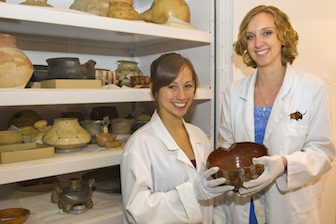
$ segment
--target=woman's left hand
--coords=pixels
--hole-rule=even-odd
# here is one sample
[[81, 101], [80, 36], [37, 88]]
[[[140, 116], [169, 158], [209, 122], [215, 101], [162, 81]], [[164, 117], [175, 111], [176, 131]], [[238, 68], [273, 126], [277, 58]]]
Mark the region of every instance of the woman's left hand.
[[239, 188], [239, 193], [243, 196], [251, 195], [260, 191], [270, 184], [275, 179], [283, 173], [285, 169], [284, 160], [281, 156], [264, 156], [257, 158], [253, 158], [252, 162], [254, 163], [252, 164], [260, 164], [264, 165], [264, 170], [263, 172], [257, 179], [248, 181], [243, 183], [243, 187]]

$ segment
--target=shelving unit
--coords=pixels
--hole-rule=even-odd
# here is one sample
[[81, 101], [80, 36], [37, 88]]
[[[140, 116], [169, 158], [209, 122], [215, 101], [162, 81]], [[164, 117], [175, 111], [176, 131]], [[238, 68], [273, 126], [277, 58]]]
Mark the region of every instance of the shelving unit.
[[[0, 2], [0, 32], [12, 34], [17, 37], [17, 43], [19, 48], [25, 51], [50, 55], [54, 53], [67, 54], [92, 55], [106, 57], [120, 57], [133, 59], [147, 64], [160, 54], [173, 51], [183, 52], [190, 56], [200, 74], [201, 86], [197, 91], [195, 99], [198, 110], [194, 110], [191, 120], [202, 123], [201, 128], [207, 132], [210, 139], [214, 139], [214, 72], [214, 18], [207, 18], [198, 21], [210, 23], [206, 31], [197, 29], [197, 26], [180, 28], [137, 21], [133, 21], [103, 17], [63, 8], [50, 8], [20, 5], [11, 3], [6, 3]], [[119, 88], [121, 89], [0, 89], [0, 118], [3, 113], [21, 108], [55, 106], [66, 107], [70, 105], [89, 105], [143, 102], [153, 102], [149, 89]], [[80, 151], [68, 153], [58, 153], [52, 158], [8, 164], [0, 164], [0, 185], [7, 186], [21, 181], [57, 175], [68, 174], [116, 165], [120, 163], [122, 149], [105, 149], [96, 145], [89, 145]], [[95, 216], [95, 219], [82, 220], [76, 223], [121, 223], [122, 210], [119, 198], [119, 204], [105, 210], [90, 210], [90, 216]], [[214, 10], [215, 3], [197, 0], [188, 2], [192, 10], [205, 9]], [[0, 197], [0, 208], [7, 208], [9, 199]], [[42, 212], [34, 214], [28, 223], [35, 223], [37, 217], [43, 216]], [[61, 223], [75, 223], [73, 218], [69, 217]], [[208, 17], [215, 16], [213, 11], [202, 14]], [[37, 195], [35, 200], [40, 200], [41, 195]], [[145, 3], [152, 4], [151, 0]]]
[[76, 10], [29, 6], [5, 3], [0, 3], [0, 14], [2, 19], [0, 22], [0, 27], [5, 27], [5, 30], [22, 39], [23, 48], [29, 47], [30, 49], [37, 50], [45, 46], [52, 50], [63, 43], [67, 43], [67, 51], [76, 49], [76, 46], [88, 46], [88, 48], [102, 48], [100, 53], [112, 54], [112, 50], [118, 49], [117, 54], [124, 56], [134, 55], [140, 56], [169, 51], [209, 45], [212, 41], [210, 33], [191, 28], [189, 29], [172, 27], [149, 23], [142, 21], [134, 21], [110, 18], [83, 13]]

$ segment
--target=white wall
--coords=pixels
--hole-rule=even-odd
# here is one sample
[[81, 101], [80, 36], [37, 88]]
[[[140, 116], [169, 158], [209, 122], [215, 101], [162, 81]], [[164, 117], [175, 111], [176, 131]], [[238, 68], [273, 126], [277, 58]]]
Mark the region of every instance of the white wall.
[[[335, 45], [336, 35], [336, 15], [335, 11], [336, 7], [336, 0], [298, 0], [294, 1], [286, 0], [279, 1], [271, 0], [233, 0], [233, 26], [232, 30], [234, 42], [236, 40], [239, 27], [241, 21], [247, 12], [254, 7], [260, 4], [273, 5], [284, 11], [290, 18], [293, 26], [300, 36], [298, 48], [299, 55], [293, 65], [296, 69], [308, 72], [321, 77], [329, 84], [331, 95], [336, 96], [336, 54], [334, 53], [336, 49]], [[336, 168], [334, 167], [332, 171], [327, 174], [324, 178], [324, 182], [322, 198], [322, 219], [321, 223], [326, 224], [336, 224], [336, 194], [335, 190], [336, 182]], [[235, 80], [249, 74], [252, 70], [244, 65], [241, 59], [234, 55], [233, 60], [233, 74]], [[332, 102], [333, 127], [336, 134], [336, 101], [333, 97]]]

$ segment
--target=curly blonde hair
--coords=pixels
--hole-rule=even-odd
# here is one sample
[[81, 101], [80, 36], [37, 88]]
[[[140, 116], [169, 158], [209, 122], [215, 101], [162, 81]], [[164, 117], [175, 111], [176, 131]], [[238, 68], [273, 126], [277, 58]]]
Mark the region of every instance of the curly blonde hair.
[[294, 60], [298, 54], [297, 50], [297, 46], [299, 38], [297, 32], [293, 28], [291, 24], [288, 16], [283, 12], [277, 8], [273, 6], [259, 5], [248, 12], [242, 21], [240, 25], [238, 37], [237, 41], [234, 44], [234, 51], [243, 58], [245, 64], [251, 67], [256, 68], [257, 66], [256, 62], [252, 59], [247, 50], [247, 44], [246, 33], [247, 27], [251, 19], [256, 15], [263, 12], [271, 14], [273, 16], [277, 33], [277, 37], [282, 44], [282, 64], [285, 66], [287, 63], [292, 64]]

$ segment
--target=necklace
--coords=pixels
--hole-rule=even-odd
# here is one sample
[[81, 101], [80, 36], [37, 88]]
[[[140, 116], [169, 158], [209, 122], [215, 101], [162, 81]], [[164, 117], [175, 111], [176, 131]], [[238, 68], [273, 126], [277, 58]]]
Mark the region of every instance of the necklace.
[[274, 96], [274, 95], [281, 85], [283, 83], [280, 83], [280, 84], [276, 86], [272, 92], [271, 96], [266, 100], [268, 101], [265, 101], [263, 96], [260, 90], [259, 85], [257, 85], [257, 88], [259, 93], [261, 97], [261, 99], [266, 106], [263, 107], [263, 111], [266, 111], [266, 107], [267, 107], [270, 101]]

